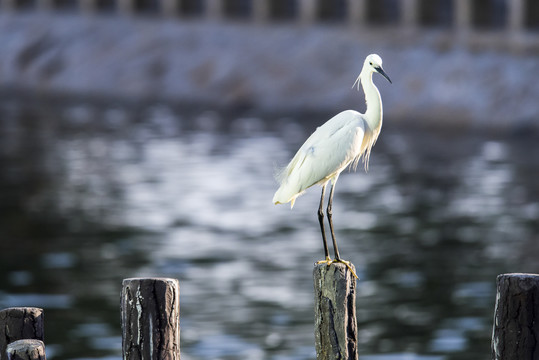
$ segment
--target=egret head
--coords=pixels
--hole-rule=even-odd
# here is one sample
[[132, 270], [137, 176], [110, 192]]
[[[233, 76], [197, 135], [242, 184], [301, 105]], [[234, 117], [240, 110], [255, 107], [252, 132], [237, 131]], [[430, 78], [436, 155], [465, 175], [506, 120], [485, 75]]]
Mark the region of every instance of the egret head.
[[362, 75], [370, 75], [375, 72], [379, 73], [387, 79], [391, 84], [392, 82], [389, 77], [384, 71], [382, 67], [382, 60], [380, 56], [376, 54], [371, 54], [366, 57], [364, 63], [363, 68], [360, 74], [356, 80], [354, 86], [357, 84], [359, 91], [359, 85]]
[[376, 54], [371, 54], [366, 57], [364, 64], [364, 70], [365, 68], [369, 70], [371, 71], [369, 72], [377, 72], [384, 76], [391, 84], [392, 82], [389, 77], [384, 71], [382, 67], [382, 60], [380, 56]]

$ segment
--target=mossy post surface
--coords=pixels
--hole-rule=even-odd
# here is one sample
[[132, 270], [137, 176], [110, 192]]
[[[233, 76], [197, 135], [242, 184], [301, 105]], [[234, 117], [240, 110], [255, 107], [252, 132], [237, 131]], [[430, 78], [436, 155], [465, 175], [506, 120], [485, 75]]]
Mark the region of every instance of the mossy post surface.
[[324, 264], [316, 264], [313, 272], [315, 295], [315, 341], [317, 360], [358, 360], [358, 349], [356, 307], [356, 279], [345, 264], [335, 263], [328, 266]]

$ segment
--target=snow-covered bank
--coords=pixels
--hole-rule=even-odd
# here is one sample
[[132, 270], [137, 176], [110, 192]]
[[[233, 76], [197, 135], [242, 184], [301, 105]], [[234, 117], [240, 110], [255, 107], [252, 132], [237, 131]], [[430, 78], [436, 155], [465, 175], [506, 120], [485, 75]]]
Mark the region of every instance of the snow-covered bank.
[[154, 97], [176, 100], [214, 103], [218, 105], [248, 105], [264, 109], [295, 110], [340, 110], [346, 108], [364, 109], [362, 95], [350, 89], [365, 57], [370, 52], [378, 52], [384, 58], [384, 67], [393, 80], [393, 86], [380, 77], [376, 81], [383, 96], [386, 116], [395, 119], [412, 119], [484, 126], [539, 126], [539, 55], [516, 55], [492, 51], [474, 52], [462, 48], [433, 46], [428, 34], [413, 42], [399, 42], [399, 34], [388, 31], [381, 35], [366, 34], [339, 27], [299, 27], [291, 25], [255, 26], [244, 24], [145, 20], [111, 17], [52, 16], [29, 14], [0, 16], [0, 86], [4, 88], [11, 86], [42, 91], [115, 95], [131, 97]]

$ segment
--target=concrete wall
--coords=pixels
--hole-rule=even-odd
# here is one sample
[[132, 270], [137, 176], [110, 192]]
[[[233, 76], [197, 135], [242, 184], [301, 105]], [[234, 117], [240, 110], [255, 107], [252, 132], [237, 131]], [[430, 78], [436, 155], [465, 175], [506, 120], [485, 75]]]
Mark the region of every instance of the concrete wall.
[[[501, 27], [508, 31], [526, 31], [532, 28], [539, 30], [539, 15], [531, 15], [538, 18], [526, 21], [526, 15], [534, 0], [483, 0], [479, 1], [463, 0], [335, 0], [330, 7], [322, 0], [146, 0], [0, 0], [0, 10], [5, 11], [19, 11], [32, 9], [52, 11], [71, 10], [76, 9], [82, 13], [116, 12], [123, 15], [142, 14], [156, 12], [166, 16], [198, 16], [202, 18], [221, 19], [237, 15], [248, 18], [255, 22], [273, 21], [277, 14], [290, 13], [289, 19], [303, 23], [313, 23], [318, 21], [329, 20], [360, 26], [375, 23], [384, 23], [385, 14], [398, 13], [397, 18], [389, 17], [389, 25], [420, 26], [425, 25], [421, 14], [428, 12], [436, 12], [447, 11], [452, 19], [452, 27], [464, 30], [474, 27], [475, 14], [480, 14], [482, 18], [488, 18], [503, 12], [502, 19], [494, 19], [491, 23], [492, 27]], [[447, 26], [440, 18], [437, 25], [435, 19], [427, 25]]]
[[329, 22], [354, 29], [370, 26], [400, 28], [409, 33], [424, 27], [450, 30], [457, 35], [451, 39], [475, 45], [505, 42], [514, 49], [539, 48], [539, 11], [533, 7], [536, 0], [344, 0], [332, 0], [331, 6], [324, 0], [0, 0], [0, 12], [21, 11], [78, 12], [85, 15], [116, 14], [123, 16], [158, 16], [183, 18], [187, 17], [208, 21], [244, 20], [256, 24], [264, 24], [287, 21], [305, 26]]

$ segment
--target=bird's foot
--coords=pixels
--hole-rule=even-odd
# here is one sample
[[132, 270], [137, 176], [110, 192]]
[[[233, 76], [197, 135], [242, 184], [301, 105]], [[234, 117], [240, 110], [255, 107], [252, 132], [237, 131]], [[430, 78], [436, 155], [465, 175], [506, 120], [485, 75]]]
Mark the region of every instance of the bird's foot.
[[332, 263], [341, 263], [345, 264], [353, 276], [357, 279], [359, 279], [355, 272], [354, 268], [352, 266], [351, 262], [345, 260], [339, 259], [341, 258], [337, 258], [333, 260]]
[[324, 264], [325, 264], [329, 267], [331, 264], [336, 263], [341, 263], [345, 264], [353, 276], [357, 279], [359, 279], [354, 270], [351, 263], [348, 261], [343, 260], [339, 258], [333, 259], [329, 258], [331, 257], [326, 257], [326, 259], [325, 260], [321, 260], [316, 262], [315, 265]]
[[330, 266], [333, 261], [328, 255], [325, 260], [321, 260], [316, 262], [315, 265], [323, 264], [327, 264], [327, 266]]

